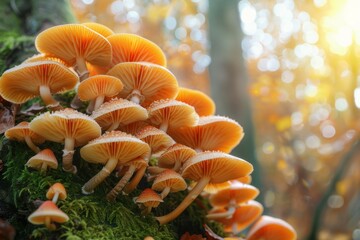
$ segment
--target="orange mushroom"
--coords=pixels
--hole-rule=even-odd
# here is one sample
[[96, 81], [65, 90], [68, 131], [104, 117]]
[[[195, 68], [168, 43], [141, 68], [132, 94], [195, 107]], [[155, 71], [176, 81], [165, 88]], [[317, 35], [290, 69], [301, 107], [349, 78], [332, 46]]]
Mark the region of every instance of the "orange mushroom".
[[67, 197], [67, 195], [65, 187], [61, 183], [57, 182], [58, 183], [53, 184], [48, 190], [46, 194], [46, 198], [50, 200], [56, 204], [58, 200], [58, 199], [63, 200], [65, 200]]
[[84, 25], [78, 24], [67, 24], [63, 25], [60, 25], [49, 28], [38, 34], [35, 40], [35, 45], [38, 51], [47, 55], [59, 58], [66, 62], [70, 65], [75, 67], [80, 77], [80, 82], [88, 77], [88, 71], [86, 66], [86, 62], [100, 66], [106, 66], [110, 64], [112, 55], [112, 51], [111, 46], [107, 39], [95, 31], [92, 30]]
[[207, 116], [203, 117], [200, 117], [199, 121], [197, 125], [192, 127], [183, 127], [175, 130], [169, 129], [169, 135], [177, 142], [183, 144], [192, 148], [198, 151], [212, 150], [216, 150], [228, 153], [240, 142], [244, 135], [243, 128], [235, 121], [229, 118], [220, 116]]
[[43, 61], [53, 61], [58, 62], [66, 66], [67, 67], [72, 67], [66, 63], [66, 62], [58, 58], [50, 56], [45, 55], [45, 54], [40, 53], [40, 54], [33, 55], [33, 56], [25, 60], [24, 63], [36, 62]]
[[89, 106], [93, 106], [89, 112], [98, 109], [100, 105], [104, 102], [105, 97], [114, 97], [123, 89], [123, 85], [121, 81], [117, 78], [111, 76], [103, 75], [95, 75], [97, 76], [90, 77], [83, 81], [78, 85], [78, 91], [77, 89], [79, 99], [83, 101], [87, 101], [91, 100]]
[[91, 117], [101, 126], [103, 130], [107, 131], [111, 131], [117, 129], [121, 126], [127, 125], [134, 122], [146, 120], [148, 116], [146, 109], [135, 103], [124, 99], [119, 99], [115, 98], [110, 101], [103, 104], [96, 110], [92, 113]]
[[150, 151], [148, 144], [131, 135], [118, 131], [110, 131], [112, 132], [107, 132], [101, 136], [91, 141], [80, 150], [81, 157], [85, 160], [92, 163], [99, 163], [105, 165], [102, 170], [83, 185], [82, 190], [83, 194], [91, 194], [96, 187], [106, 178], [107, 178], [116, 167], [118, 165], [123, 165], [132, 160], [138, 157], [143, 157], [149, 153]]
[[80, 146], [84, 145], [93, 139], [101, 135], [101, 128], [93, 119], [88, 116], [73, 109], [69, 108], [51, 113], [47, 112], [36, 117], [30, 123], [30, 129], [50, 141], [61, 143], [64, 143], [63, 158], [62, 160], [63, 170], [75, 174], [77, 171], [76, 166], [72, 165], [74, 150], [75, 146]]
[[28, 220], [29, 222], [36, 225], [40, 225], [45, 224], [46, 228], [50, 230], [56, 230], [56, 226], [52, 223], [54, 222], [61, 223], [67, 222], [70, 218], [62, 211], [51, 201], [45, 201], [37, 210], [30, 215], [29, 214]]
[[107, 38], [111, 45], [113, 50], [112, 61], [112, 66], [124, 62], [148, 62], [160, 65], [166, 67], [166, 59], [165, 55], [159, 47], [154, 43], [149, 40], [135, 34], [123, 33], [111, 35]]
[[184, 165], [182, 176], [197, 182], [197, 183], [183, 200], [178, 207], [169, 214], [156, 218], [161, 225], [165, 224], [174, 219], [182, 213], [202, 191], [208, 183], [219, 183], [245, 176], [251, 173], [253, 169], [252, 165], [243, 159], [221, 152], [207, 151], [198, 154], [188, 160]]
[[213, 100], [208, 96], [202, 92], [197, 90], [181, 87], [180, 86], [178, 94], [175, 99], [182, 102], [186, 103], [194, 107], [199, 116], [205, 116], [214, 115], [215, 113], [215, 104]]
[[174, 192], [183, 191], [187, 188], [187, 185], [185, 181], [182, 176], [178, 173], [170, 169], [167, 169], [158, 175], [155, 179], [152, 186], [152, 189], [156, 191], [161, 191], [160, 195], [161, 199], [164, 199], [170, 192]]
[[284, 240], [282, 239], [291, 240], [295, 240], [297, 239], [297, 235], [295, 229], [289, 224], [283, 220], [281, 219], [263, 215], [251, 228], [248, 233], [247, 236], [246, 240], [256, 240], [260, 239], [265, 240]]
[[40, 148], [36, 145], [34, 144], [41, 144], [46, 140], [43, 137], [30, 130], [28, 122], [22, 121], [24, 122], [21, 122], [17, 125], [5, 131], [5, 137], [11, 140], [21, 141], [19, 142], [25, 141], [29, 148], [35, 152], [36, 153], [40, 152]]
[[198, 123], [199, 117], [194, 108], [187, 104], [176, 100], [170, 99], [164, 99], [153, 102], [148, 108], [149, 117], [148, 121], [153, 125], [157, 127], [165, 132], [169, 129], [176, 129], [182, 127], [188, 127], [196, 125]]
[[26, 166], [40, 170], [41, 173], [45, 173], [49, 167], [50, 168], [57, 169], [58, 165], [57, 159], [56, 158], [52, 150], [50, 149], [45, 149], [41, 151], [27, 161]]
[[46, 106], [56, 110], [56, 109], [60, 108], [59, 103], [53, 98], [52, 94], [62, 92], [73, 89], [78, 81], [77, 75], [72, 71], [60, 63], [52, 61], [39, 61], [35, 62], [25, 63], [10, 69], [4, 72], [0, 80], [0, 93], [4, 99], [14, 103], [20, 104], [37, 96], [40, 96]]
[[104, 37], [106, 38], [115, 33], [109, 28], [102, 24], [97, 23], [93, 22], [86, 22], [81, 24], [83, 25], [98, 33]]
[[108, 71], [107, 75], [116, 76], [114, 77], [120, 78], [124, 85], [124, 89], [120, 92], [119, 97], [128, 99], [145, 107], [149, 106], [153, 102], [157, 100], [176, 97], [178, 90], [178, 84], [175, 76], [170, 71], [163, 67], [155, 64], [143, 62], [124, 62], [116, 65]]
[[151, 189], [149, 188], [145, 188], [139, 196], [135, 198], [135, 202], [138, 203], [142, 203], [145, 208], [142, 212], [143, 215], [146, 215], [150, 213], [152, 208], [157, 207], [158, 207], [161, 202], [163, 202], [163, 201], [159, 195]]

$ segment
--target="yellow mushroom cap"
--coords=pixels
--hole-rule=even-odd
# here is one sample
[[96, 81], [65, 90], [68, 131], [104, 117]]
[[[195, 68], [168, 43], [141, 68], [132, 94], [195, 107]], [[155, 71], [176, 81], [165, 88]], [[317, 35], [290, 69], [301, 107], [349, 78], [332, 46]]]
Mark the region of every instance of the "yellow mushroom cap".
[[240, 183], [242, 182], [231, 182], [231, 184], [228, 188], [220, 190], [216, 193], [212, 195], [211, 195], [209, 199], [212, 206], [221, 207], [226, 207], [231, 201], [235, 201], [237, 205], [238, 204], [243, 203], [254, 199], [258, 196], [259, 192], [259, 190], [255, 187], [251, 185]]
[[169, 128], [176, 128], [196, 125], [198, 123], [199, 117], [195, 111], [194, 107], [182, 102], [176, 100], [170, 99], [162, 99], [154, 102], [148, 107], [149, 119], [150, 123], [156, 126], [160, 126], [165, 123]]
[[135, 203], [142, 203], [144, 206], [149, 207], [157, 207], [163, 200], [156, 192], [149, 188], [145, 188], [141, 193], [136, 199]]
[[114, 33], [111, 29], [106, 26], [105, 25], [93, 22], [86, 22], [81, 24], [83, 25], [98, 33], [104, 37], [106, 38], [107, 37], [114, 34]]
[[130, 99], [134, 94], [141, 96], [140, 103], [142, 106], [147, 107], [153, 102], [157, 100], [170, 98], [171, 99], [175, 98], [177, 94], [178, 90], [178, 85], [176, 77], [168, 70], [161, 66], [154, 64], [143, 62], [126, 62], [122, 63], [119, 63], [109, 70], [107, 74], [118, 78], [122, 81], [124, 85], [124, 89], [120, 92], [119, 97], [124, 98]]
[[56, 182], [58, 183], [53, 184], [48, 190], [46, 194], [46, 198], [51, 200], [54, 196], [57, 191], [59, 194], [59, 199], [64, 200], [67, 198], [67, 194], [65, 188], [62, 183]]
[[80, 57], [94, 65], [105, 66], [110, 64], [112, 55], [112, 51], [111, 46], [107, 39], [95, 31], [92, 30], [84, 25], [78, 24], [66, 24], [52, 27], [45, 30], [36, 36], [35, 45], [39, 52], [44, 53], [51, 56], [55, 56], [63, 60], [72, 66], [76, 65], [76, 59]]
[[192, 127], [183, 127], [175, 130], [169, 129], [169, 135], [177, 142], [198, 150], [213, 150], [220, 151], [228, 153], [240, 142], [244, 135], [243, 128], [235, 121], [229, 118], [220, 116], [206, 116], [204, 117], [200, 117], [197, 125]]
[[183, 167], [182, 177], [196, 181], [198, 181], [205, 176], [210, 177], [210, 183], [220, 183], [225, 182], [229, 180], [235, 179], [250, 174], [253, 170], [253, 166], [248, 162], [240, 158], [222, 152], [208, 151], [199, 153], [187, 161], [186, 161]]
[[147, 143], [150, 147], [153, 153], [164, 150], [175, 143], [173, 139], [163, 131], [152, 126], [146, 126], [136, 134], [136, 137]]
[[51, 201], [45, 201], [39, 208], [28, 217], [28, 221], [33, 224], [38, 225], [45, 224], [46, 218], [50, 217], [50, 221], [54, 222], [63, 223], [68, 221], [69, 217], [62, 211]]
[[194, 107], [199, 116], [207, 116], [215, 114], [215, 109], [216, 109], [214, 101], [208, 96], [204, 93], [200, 91], [192, 89], [181, 87], [180, 86], [179, 91], [177, 96], [175, 99], [182, 102], [186, 103]]
[[63, 143], [65, 140], [65, 138], [70, 138], [75, 139], [75, 146], [79, 146], [83, 145], [87, 143], [91, 140], [101, 135], [101, 128], [93, 119], [88, 116], [73, 109], [68, 108], [63, 110], [62, 110], [51, 113], [47, 112], [36, 117], [30, 123], [30, 129], [42, 136], [48, 140], [55, 142]]
[[112, 132], [107, 132], [101, 136], [91, 141], [80, 150], [81, 157], [85, 160], [92, 163], [98, 163], [105, 164], [110, 158], [114, 158], [118, 159], [119, 164], [124, 164], [140, 156], [144, 156], [149, 153], [150, 149], [148, 144], [133, 136], [119, 131], [110, 131]]
[[111, 35], [107, 38], [111, 45], [113, 49], [113, 53], [112, 64], [113, 66], [119, 63], [126, 62], [148, 62], [160, 65], [166, 67], [166, 59], [165, 55], [161, 49], [154, 43], [149, 40], [135, 34], [123, 33]]
[[124, 99], [119, 99], [115, 98], [110, 101], [103, 104], [96, 110], [92, 113], [91, 117], [104, 129], [108, 129], [114, 122], [118, 122], [122, 125], [127, 125], [134, 122], [146, 120], [148, 116], [146, 109], [135, 103]]
[[176, 192], [185, 190], [187, 187], [187, 185], [185, 181], [182, 176], [178, 173], [170, 169], [167, 169], [160, 173], [155, 179], [152, 186], [152, 189], [156, 191], [162, 191], [164, 188], [169, 187], [171, 192]]
[[48, 86], [51, 93], [58, 93], [73, 89], [78, 81], [78, 77], [74, 72], [58, 62], [50, 61], [40, 61], [36, 62], [25, 63], [5, 71], [0, 79], [0, 93], [4, 99], [14, 103], [23, 103], [37, 96], [40, 96], [40, 86]]
[[52, 150], [50, 149], [45, 149], [41, 151], [27, 161], [26, 166], [40, 170], [44, 162], [45, 164], [46, 162], [47, 167], [54, 168], [52, 169], [57, 169], [58, 165], [58, 162]]
[[196, 151], [184, 145], [177, 143], [175, 143], [175, 144], [171, 146], [163, 153], [161, 155], [158, 159], [158, 166], [164, 168], [172, 168], [175, 164], [176, 161], [180, 161], [181, 163], [182, 164], [186, 162], [187, 160], [196, 155]]
[[12, 140], [21, 141], [25, 141], [25, 136], [29, 136], [30, 137], [32, 142], [36, 144], [41, 144], [46, 140], [43, 137], [31, 130], [30, 130], [29, 126], [29, 122], [28, 122], [22, 121], [24, 122], [21, 122], [15, 126], [9, 129], [5, 132], [5, 137]]
[[289, 224], [285, 221], [284, 220], [268, 216], [263, 215], [251, 228], [248, 233], [247, 236], [246, 240], [256, 240], [260, 239], [267, 240], [276, 240], [280, 239], [293, 240], [297, 239], [297, 235], [295, 229]]
[[78, 96], [82, 101], [86, 101], [94, 99], [101, 95], [104, 96], [108, 97], [112, 97], [116, 95], [123, 89], [123, 85], [120, 79], [111, 76], [105, 75], [95, 75], [97, 76], [90, 77], [81, 82], [78, 87]]

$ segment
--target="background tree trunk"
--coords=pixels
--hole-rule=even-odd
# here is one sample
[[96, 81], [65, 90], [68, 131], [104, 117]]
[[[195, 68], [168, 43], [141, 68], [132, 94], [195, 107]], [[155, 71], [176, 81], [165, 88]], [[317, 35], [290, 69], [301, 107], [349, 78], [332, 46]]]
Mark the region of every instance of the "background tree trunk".
[[232, 153], [252, 163], [254, 167], [253, 178], [253, 185], [261, 189], [260, 178], [260, 168], [256, 156], [251, 105], [251, 99], [249, 93], [249, 80], [242, 53], [241, 44], [243, 37], [240, 20], [238, 4], [240, 0], [229, 0], [225, 1], [209, 0], [209, 27], [210, 53], [212, 61], [210, 66], [211, 88], [211, 95], [215, 102], [217, 107], [217, 114], [231, 117], [239, 122], [244, 129], [245, 137], [236, 149]]

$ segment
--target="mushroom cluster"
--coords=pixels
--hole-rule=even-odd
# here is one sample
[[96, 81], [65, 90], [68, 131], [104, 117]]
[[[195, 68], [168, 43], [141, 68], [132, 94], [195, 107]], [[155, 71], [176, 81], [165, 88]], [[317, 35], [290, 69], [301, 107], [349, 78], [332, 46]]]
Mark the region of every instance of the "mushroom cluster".
[[[98, 173], [86, 181], [81, 190], [83, 194], [90, 194], [111, 174], [117, 174], [119, 181], [106, 195], [107, 201], [116, 201], [118, 193], [130, 194], [143, 178], [149, 182], [135, 201], [142, 205], [143, 213], [147, 214], [161, 203], [166, 204], [166, 197], [174, 192], [185, 191], [190, 187], [188, 194], [172, 212], [156, 218], [160, 224], [166, 224], [178, 216], [204, 191], [219, 191], [209, 198], [214, 207], [207, 218], [219, 220], [237, 232], [260, 215], [262, 211], [262, 206], [252, 200], [259, 192], [256, 188], [245, 184], [231, 181], [249, 177], [254, 167], [248, 162], [229, 153], [239, 144], [244, 135], [242, 127], [235, 121], [227, 117], [215, 115], [215, 105], [211, 98], [199, 91], [180, 87], [175, 76], [166, 67], [166, 56], [157, 45], [147, 39], [131, 34], [116, 34], [106, 27], [95, 23], [61, 25], [49, 28], [38, 35], [34, 42], [39, 54], [4, 72], [0, 79], [0, 94], [6, 100], [19, 105], [39, 96], [45, 106], [43, 112], [28, 123], [24, 122], [8, 130], [5, 135], [7, 138], [25, 142], [37, 154], [28, 161], [27, 166], [38, 169], [45, 174], [48, 167], [56, 168], [58, 164], [51, 149], [40, 150], [41, 145], [45, 140], [64, 145], [61, 164], [64, 174], [76, 174], [81, 165], [77, 166], [73, 164], [74, 152], [79, 147], [81, 159], [90, 163], [105, 165]], [[58, 193], [54, 193], [53, 201], [45, 202], [39, 209], [50, 209], [56, 219], [61, 219], [61, 213], [55, 211], [54, 202], [63, 197]], [[34, 213], [28, 218], [35, 223], [44, 220], [48, 229], [54, 229], [50, 219], [39, 213]], [[69, 105], [58, 98], [59, 94], [70, 90], [75, 91], [76, 95]], [[219, 208], [214, 202], [220, 202]]]

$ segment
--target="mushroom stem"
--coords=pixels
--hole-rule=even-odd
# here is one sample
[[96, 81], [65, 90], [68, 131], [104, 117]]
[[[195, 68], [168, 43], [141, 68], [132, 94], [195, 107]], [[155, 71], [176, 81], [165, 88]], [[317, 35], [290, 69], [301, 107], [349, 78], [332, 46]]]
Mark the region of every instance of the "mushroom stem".
[[70, 173], [76, 174], [77, 172], [77, 167], [72, 164], [73, 158], [75, 141], [74, 138], [65, 138], [65, 144], [63, 152], [63, 157], [62, 162], [63, 166], [63, 170], [67, 172], [72, 172]]
[[208, 176], [203, 176], [198, 182], [195, 186], [188, 194], [178, 206], [178, 207], [168, 214], [163, 216], [157, 217], [156, 218], [157, 222], [158, 220], [161, 226], [162, 225], [167, 223], [171, 221], [177, 217], [195, 200], [209, 182], [210, 182], [211, 178]]
[[87, 68], [85, 60], [81, 57], [77, 57], [79, 58], [76, 58], [76, 69], [78, 73], [80, 80], [80, 82], [88, 78], [89, 76], [89, 72]]
[[41, 85], [39, 88], [39, 92], [42, 99], [46, 106], [52, 109], [53, 110], [58, 110], [59, 107], [62, 108], [59, 103], [53, 97], [50, 90], [49, 86], [45, 85]]
[[35, 153], [39, 153], [40, 152], [40, 148], [35, 145], [32, 141], [30, 137], [31, 136], [25, 136], [25, 138], [24, 138], [26, 143], [30, 149], [34, 151]]
[[237, 222], [235, 220], [232, 224], [232, 232], [235, 236], [236, 235], [239, 233], [238, 228]]
[[168, 168], [163, 168], [156, 166], [150, 166], [149, 168], [148, 166], [148, 170], [147, 168], [149, 174], [154, 175], [160, 174], [162, 172]]
[[45, 174], [47, 170], [47, 165], [44, 161], [41, 165], [40, 173], [43, 174]]
[[105, 97], [104, 95], [100, 95], [102, 96], [98, 96], [95, 100], [94, 109], [92, 110], [97, 110], [104, 101]]
[[88, 105], [87, 109], [86, 110], [87, 113], [90, 114], [94, 111], [95, 100], [91, 100]]
[[179, 171], [181, 167], [181, 161], [177, 160], [176, 159], [173, 169], [175, 172], [179, 172]]
[[105, 131], [111, 131], [115, 130], [119, 127], [120, 123], [119, 121], [116, 121], [112, 123], [111, 126]]
[[56, 205], [60, 192], [58, 191], [56, 191], [52, 199], [52, 203], [53, 201]]
[[145, 216], [146, 215], [147, 215], [151, 212], [152, 208], [150, 205], [149, 207], [145, 207], [141, 212], [141, 214]]
[[48, 230], [52, 231], [56, 230], [56, 228], [55, 224], [51, 223], [51, 218], [49, 217], [45, 217], [45, 225]]
[[160, 126], [159, 125], [159, 129], [165, 132], [167, 132], [168, 128], [168, 122], [166, 121], [167, 122], [162, 122]]
[[127, 99], [128, 99], [133, 102], [137, 104], [140, 104], [144, 99], [144, 97], [139, 90], [135, 89], [128, 95]]
[[129, 184], [128, 183], [124, 189], [124, 191], [127, 195], [128, 194], [134, 190], [137, 186], [141, 180], [143, 176], [145, 173], [147, 167], [145, 166], [141, 168], [136, 172], [136, 173], [132, 180], [131, 180]]
[[124, 187], [128, 182], [131, 177], [133, 176], [134, 172], [136, 169], [135, 165], [130, 165], [129, 168], [124, 175], [119, 181], [116, 185], [106, 196], [108, 201], [114, 201], [119, 193]]
[[116, 167], [118, 162], [117, 159], [113, 158], [110, 158], [100, 172], [98, 173], [87, 182], [83, 185], [82, 189], [82, 193], [87, 195], [93, 193], [95, 188], [108, 177], [111, 173]]
[[234, 206], [230, 206], [228, 210], [228, 211], [220, 213], [214, 213], [206, 215], [207, 218], [213, 220], [227, 218], [231, 218], [235, 212], [236, 208]]
[[76, 94], [72, 100], [70, 106], [75, 109], [79, 109], [82, 105], [83, 104], [81, 100], [79, 98], [77, 94]]
[[171, 188], [169, 187], [165, 187], [161, 193], [160, 192], [160, 196], [163, 200], [170, 192]]

